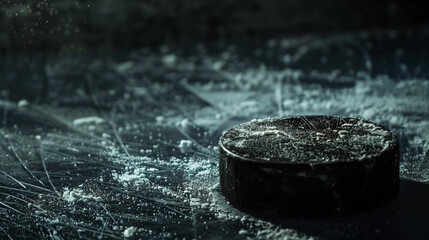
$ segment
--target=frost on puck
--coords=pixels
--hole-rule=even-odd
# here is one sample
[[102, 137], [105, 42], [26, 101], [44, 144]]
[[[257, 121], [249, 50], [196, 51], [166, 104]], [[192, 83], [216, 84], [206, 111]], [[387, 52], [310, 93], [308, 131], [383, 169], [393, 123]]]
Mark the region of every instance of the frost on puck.
[[362, 119], [327, 116], [298, 116], [294, 117], [255, 120], [239, 125], [227, 131], [220, 139], [219, 150], [220, 185], [222, 194], [233, 206], [252, 213], [275, 217], [311, 218], [340, 216], [371, 209], [388, 202], [397, 194], [399, 187], [399, 143], [397, 137], [389, 130], [379, 125]]

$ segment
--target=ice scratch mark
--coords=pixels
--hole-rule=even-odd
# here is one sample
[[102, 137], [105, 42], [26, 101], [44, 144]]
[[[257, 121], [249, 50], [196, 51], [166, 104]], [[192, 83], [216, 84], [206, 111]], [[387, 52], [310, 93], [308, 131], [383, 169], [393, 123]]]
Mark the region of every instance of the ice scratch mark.
[[[52, 114], [38, 106], [31, 104], [27, 103], [22, 107], [13, 109], [33, 119], [38, 119], [45, 124], [47, 123], [52, 126], [55, 127], [73, 132], [87, 137], [100, 139], [100, 137], [94, 135], [78, 129], [71, 123], [57, 114]], [[83, 120], [76, 122], [81, 124]], [[86, 119], [87, 122], [92, 119]]]
[[5, 203], [0, 201], [0, 205], [1, 205], [9, 209], [22, 215], [27, 216], [27, 215], [20, 211], [12, 207]]
[[[134, 168], [138, 168], [136, 164], [134, 163], [133, 158], [124, 144], [122, 139], [118, 131], [117, 130], [116, 124], [111, 120], [108, 121], [108, 122], [111, 127], [116, 139], [121, 147], [123, 151], [124, 151], [130, 162], [129, 162]], [[112, 111], [112, 115], [114, 114]], [[112, 117], [113, 119], [113, 116]]]
[[6, 232], [0, 225], [0, 230], [2, 230], [10, 240], [14, 240], [13, 239], [8, 233], [9, 232]]
[[34, 235], [39, 237], [37, 238], [39, 239], [43, 239], [43, 237], [38, 233], [28, 228], [28, 226], [23, 225], [19, 224], [14, 221], [11, 221], [7, 219], [3, 219], [1, 220], [7, 224], [14, 226], [17, 229], [22, 229], [19, 232], [22, 234], [27, 234], [29, 232]]
[[[103, 204], [98, 201], [97, 202], [104, 210], [116, 224], [117, 221], [111, 214], [107, 209], [104, 204]], [[89, 189], [95, 197], [95, 195], [96, 195], [94, 191], [91, 189]]]
[[[203, 154], [207, 154], [205, 153], [206, 148], [207, 147], [205, 147], [200, 144], [182, 129], [177, 126], [176, 125], [176, 129], [186, 138], [192, 142], [194, 146], [198, 148], [201, 152], [199, 153]], [[208, 155], [208, 156], [213, 157], [212, 155]]]
[[[1, 186], [0, 184], [0, 188], [3, 189], [9, 190], [15, 192], [19, 192], [33, 194], [40, 194], [40, 193], [28, 190], [25, 190], [11, 187], [5, 186]], [[46, 194], [41, 194], [44, 195], [52, 197], [52, 195]]]
[[55, 193], [59, 196], [61, 195], [59, 193], [52, 182], [46, 166], [45, 159], [43, 156], [40, 156], [44, 170], [46, 174], [47, 178]]
[[[32, 171], [28, 168], [24, 162], [17, 153], [15, 148], [11, 141], [10, 141], [9, 137], [4, 137], [7, 141], [13, 153], [14, 158], [16, 159], [27, 173], [28, 174], [34, 179], [40, 183], [41, 185], [45, 186], [42, 181], [35, 176]], [[3, 130], [1, 130], [2, 135], [5, 136], [7, 135], [5, 131]], [[3, 148], [5, 148], [4, 145]]]
[[[82, 231], [87, 231], [93, 233], [95, 237], [95, 235], [100, 233], [97, 228], [91, 225], [87, 224], [83, 222], [75, 222], [73, 219], [65, 218], [58, 224], [65, 226], [76, 229], [78, 235], [80, 235], [79, 232]], [[114, 239], [122, 239], [116, 235], [115, 234], [115, 233], [109, 230], [107, 231], [105, 230], [102, 237], [108, 237]]]
[[194, 232], [194, 239], [200, 239], [198, 238], [197, 225], [196, 216], [194, 212], [194, 208], [191, 206], [192, 221]]
[[[111, 128], [115, 136], [115, 138], [129, 159], [130, 160], [130, 164], [135, 168], [138, 166], [134, 163], [133, 158], [125, 146], [121, 137], [118, 131], [117, 132], [117, 127], [113, 120], [115, 116], [116, 111], [115, 107], [111, 113], [111, 114], [110, 118], [108, 118], [106, 113], [100, 109], [98, 100], [92, 92], [90, 90], [89, 95], [93, 104], [98, 111], [102, 114], [105, 119], [109, 119], [107, 121]], [[90, 77], [86, 79], [86, 83], [90, 86], [92, 85], [92, 78]]]
[[52, 237], [50, 238], [54, 240], [63, 239], [60, 235], [57, 234], [57, 232], [52, 226], [48, 225], [44, 225], [44, 226], [47, 230], [49, 234], [50, 237]]
[[10, 194], [0, 193], [0, 194], [8, 197], [11, 198], [15, 199], [21, 202], [24, 202], [26, 204], [31, 204], [30, 202], [22, 198], [20, 198], [16, 196]]
[[53, 192], [49, 189], [42, 187], [38, 186], [22, 181], [20, 182], [27, 186], [37, 189], [41, 190], [51, 193]]
[[231, 116], [235, 116], [236, 114], [230, 110], [221, 106], [218, 104], [205, 99], [201, 94], [199, 94], [197, 90], [192, 88], [191, 86], [186, 84], [182, 84], [182, 87], [197, 98], [197, 99], [201, 101], [203, 105], [206, 105], [212, 107], [217, 110], [222, 111], [220, 112], [225, 112], [231, 115]]
[[301, 118], [305, 124], [310, 128], [308, 129], [313, 129], [317, 131], [318, 130], [312, 122], [308, 120], [305, 116], [302, 116]]
[[27, 189], [25, 185], [18, 180], [13, 177], [5, 172], [1, 170], [0, 171], [1, 172], [8, 177], [20, 185], [24, 188]]

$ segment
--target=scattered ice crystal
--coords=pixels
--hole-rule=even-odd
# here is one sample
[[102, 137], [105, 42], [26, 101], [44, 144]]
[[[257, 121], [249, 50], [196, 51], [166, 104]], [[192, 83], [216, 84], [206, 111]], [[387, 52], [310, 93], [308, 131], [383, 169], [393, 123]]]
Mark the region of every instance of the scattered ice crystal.
[[169, 54], [165, 55], [162, 59], [163, 63], [168, 66], [172, 66], [176, 63], [177, 59], [176, 55], [172, 54]]
[[22, 108], [27, 106], [29, 103], [27, 100], [23, 99], [24, 100], [20, 100], [18, 103], [18, 107]]
[[193, 142], [190, 140], [181, 140], [178, 146], [182, 154], [183, 153], [187, 153], [191, 151], [192, 150]]
[[101, 197], [96, 197], [90, 194], [86, 194], [83, 190], [78, 188], [74, 189], [65, 188], [62, 196], [65, 201], [72, 203], [79, 201], [87, 202], [88, 200], [101, 201]]
[[135, 227], [128, 227], [128, 228], [124, 230], [123, 236], [126, 238], [132, 237], [137, 230], [137, 228]]
[[73, 125], [78, 125], [90, 123], [99, 124], [104, 122], [105, 120], [102, 118], [95, 116], [89, 116], [91, 117], [86, 117], [75, 119], [73, 121]]
[[186, 131], [191, 127], [191, 121], [190, 123], [189, 119], [186, 118], [184, 119], [180, 122], [180, 127]]
[[162, 116], [157, 116], [155, 120], [156, 120], [157, 123], [161, 123], [166, 119]]

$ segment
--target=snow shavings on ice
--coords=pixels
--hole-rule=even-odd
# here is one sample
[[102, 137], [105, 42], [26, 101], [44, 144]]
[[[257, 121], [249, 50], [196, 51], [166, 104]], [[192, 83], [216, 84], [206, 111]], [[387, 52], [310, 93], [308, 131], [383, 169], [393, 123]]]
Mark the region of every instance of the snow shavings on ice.
[[137, 228], [135, 227], [130, 227], [126, 229], [125, 228], [123, 235], [125, 238], [129, 238], [132, 237], [137, 230]]
[[192, 150], [193, 142], [190, 140], [181, 140], [178, 146], [179, 150], [180, 148], [181, 153], [187, 153], [191, 151]]
[[70, 203], [79, 202], [77, 201], [82, 201], [84, 202], [92, 200], [95, 201], [101, 201], [102, 199], [101, 197], [97, 197], [90, 194], [85, 193], [82, 189], [77, 188], [73, 189], [65, 188], [63, 194], [62, 193], [62, 198], [66, 201]]
[[99, 124], [104, 122], [105, 120], [102, 118], [95, 116], [89, 116], [91, 117], [87, 117], [75, 119], [73, 121], [73, 125], [79, 125], [89, 123]]

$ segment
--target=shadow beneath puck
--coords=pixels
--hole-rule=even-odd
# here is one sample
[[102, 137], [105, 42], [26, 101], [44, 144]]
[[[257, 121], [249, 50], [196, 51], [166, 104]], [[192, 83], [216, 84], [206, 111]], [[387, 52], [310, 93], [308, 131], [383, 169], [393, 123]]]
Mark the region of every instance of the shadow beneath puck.
[[323, 239], [429, 239], [429, 184], [402, 179], [400, 181], [401, 186], [397, 196], [389, 203], [381, 207], [372, 210], [357, 214], [341, 217], [325, 219], [307, 219], [303, 220], [299, 219], [273, 218], [269, 218], [252, 214], [254, 216], [281, 226], [294, 229], [300, 232], [319, 237]]

